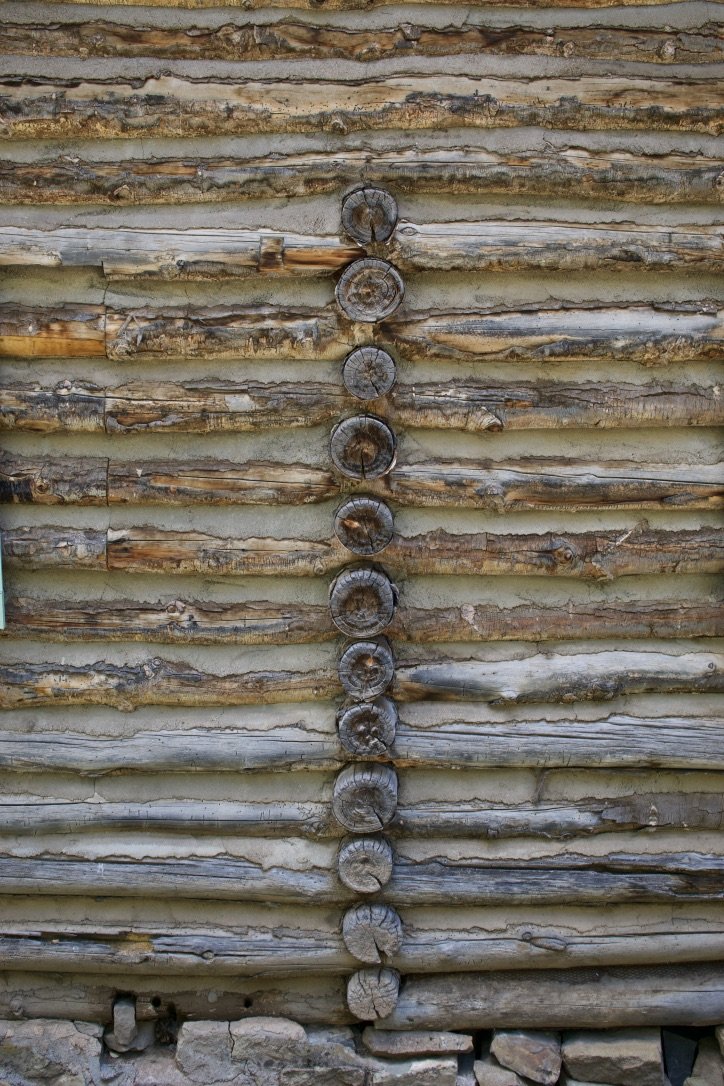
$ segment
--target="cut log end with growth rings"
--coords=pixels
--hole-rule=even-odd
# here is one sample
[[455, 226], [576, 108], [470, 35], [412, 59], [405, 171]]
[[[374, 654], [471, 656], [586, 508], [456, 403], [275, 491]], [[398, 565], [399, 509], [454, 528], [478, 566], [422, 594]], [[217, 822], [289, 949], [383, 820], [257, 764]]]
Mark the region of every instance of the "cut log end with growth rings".
[[356, 764], [345, 767], [339, 774], [334, 784], [332, 806], [334, 815], [338, 822], [351, 832], [368, 833], [379, 831], [389, 824], [394, 817], [397, 807], [398, 780], [394, 769], [386, 765], [370, 764]]
[[388, 641], [384, 638], [376, 640], [366, 640], [355, 642], [346, 648], [340, 658], [338, 668], [340, 682], [347, 693], [352, 697], [362, 700], [374, 698], [384, 693], [393, 681], [395, 669], [392, 651]]
[[347, 549], [360, 556], [372, 556], [382, 551], [392, 541], [394, 525], [392, 512], [386, 504], [378, 499], [367, 497], [352, 497], [340, 506], [335, 516], [334, 529], [336, 537]]
[[337, 284], [335, 295], [342, 312], [352, 321], [374, 323], [390, 317], [398, 308], [404, 298], [404, 283], [398, 271], [388, 262], [375, 258], [364, 258], [349, 265], [342, 274]]
[[342, 224], [347, 234], [355, 240], [363, 244], [387, 241], [391, 236], [397, 223], [398, 211], [396, 200], [389, 192], [380, 188], [365, 186], [350, 193], [345, 197], [342, 206]]
[[343, 917], [342, 932], [345, 945], [349, 952], [360, 961], [370, 964], [383, 964], [394, 956], [401, 948], [403, 939], [403, 926], [399, 915], [393, 907], [385, 904], [362, 904], [350, 908]]
[[350, 637], [364, 637], [379, 634], [390, 624], [394, 616], [396, 603], [396, 591], [390, 579], [382, 571], [370, 568], [345, 569], [339, 574], [331, 586], [330, 595], [330, 609], [333, 621], [340, 631]]
[[374, 346], [365, 346], [356, 349], [349, 354], [344, 361], [342, 374], [344, 385], [349, 393], [361, 400], [373, 400], [389, 393], [396, 382], [396, 365], [391, 356], [385, 351]]
[[337, 860], [338, 874], [341, 882], [356, 893], [371, 894], [378, 892], [388, 883], [392, 875], [394, 859], [391, 844], [383, 837], [365, 837], [345, 841], [340, 848]]
[[340, 741], [344, 749], [351, 754], [360, 757], [380, 756], [386, 754], [395, 741], [398, 716], [395, 704], [391, 699], [381, 698], [371, 702], [366, 702], [354, 705], [342, 710], [338, 717], [338, 732]]
[[383, 476], [393, 468], [396, 457], [396, 440], [393, 432], [387, 424], [380, 419], [370, 415], [360, 415], [344, 419], [332, 432], [330, 444], [330, 455], [335, 466], [344, 476], [357, 480], [373, 479]]
[[347, 990], [347, 1001], [349, 1009], [361, 1021], [373, 1021], [387, 1017], [395, 1009], [399, 996], [400, 976], [395, 970], [386, 968], [360, 970], [349, 979]]

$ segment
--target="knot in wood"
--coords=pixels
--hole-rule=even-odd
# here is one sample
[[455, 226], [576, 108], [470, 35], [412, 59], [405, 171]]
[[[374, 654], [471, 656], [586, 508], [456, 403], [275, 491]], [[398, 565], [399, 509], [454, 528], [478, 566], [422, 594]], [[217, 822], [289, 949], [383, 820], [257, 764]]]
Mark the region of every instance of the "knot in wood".
[[340, 422], [332, 433], [330, 443], [330, 454], [336, 468], [346, 477], [358, 480], [377, 478], [387, 473], [394, 465], [396, 457], [396, 441], [393, 431], [381, 419], [368, 415], [352, 416]]
[[387, 191], [376, 187], [366, 186], [349, 193], [343, 200], [341, 217], [343, 226], [348, 235], [362, 244], [387, 241], [393, 233], [398, 217], [398, 209], [396, 199]]
[[386, 351], [370, 345], [358, 348], [350, 353], [344, 361], [342, 375], [345, 388], [355, 397], [362, 400], [372, 400], [387, 394], [395, 384], [396, 376], [396, 364]]
[[386, 754], [395, 741], [398, 718], [397, 710], [395, 704], [391, 699], [381, 698], [372, 702], [357, 704], [342, 710], [339, 714], [337, 722], [339, 738], [342, 745], [348, 752], [356, 756], [371, 757]]
[[347, 829], [356, 833], [368, 833], [381, 830], [393, 820], [397, 807], [398, 780], [394, 770], [388, 765], [359, 763], [345, 767], [337, 777], [333, 789], [332, 810], [337, 821]]
[[375, 258], [365, 258], [354, 262], [345, 269], [337, 284], [335, 292], [336, 300], [342, 311], [350, 320], [371, 323], [383, 320], [391, 315], [400, 305], [404, 296], [404, 283], [398, 271], [388, 262]]
[[335, 516], [334, 527], [335, 534], [339, 540], [347, 549], [360, 556], [369, 556], [379, 553], [391, 542], [393, 534], [393, 516], [388, 506], [378, 499], [366, 497], [354, 497], [344, 502], [339, 508]]
[[388, 840], [383, 837], [367, 837], [345, 841], [340, 849], [337, 860], [338, 874], [342, 883], [350, 889], [358, 893], [369, 894], [377, 892], [388, 883], [392, 875], [394, 858], [392, 848]]
[[352, 637], [368, 636], [380, 633], [389, 625], [394, 615], [397, 595], [389, 577], [381, 571], [369, 568], [343, 570], [333, 582], [330, 591], [330, 609], [333, 621], [341, 632]]
[[388, 1016], [394, 1010], [399, 996], [400, 974], [391, 968], [381, 968], [360, 970], [349, 979], [347, 989], [347, 1002], [350, 1012], [363, 1021], [374, 1021]]
[[345, 913], [342, 924], [342, 933], [345, 946], [352, 955], [362, 962], [373, 964], [382, 964], [398, 952], [403, 942], [403, 926], [399, 914], [392, 906], [384, 904], [362, 904], [351, 908]]
[[346, 692], [356, 699], [363, 700], [373, 699], [384, 692], [394, 679], [394, 658], [389, 644], [385, 639], [357, 641], [345, 649], [340, 658], [338, 668], [340, 681]]

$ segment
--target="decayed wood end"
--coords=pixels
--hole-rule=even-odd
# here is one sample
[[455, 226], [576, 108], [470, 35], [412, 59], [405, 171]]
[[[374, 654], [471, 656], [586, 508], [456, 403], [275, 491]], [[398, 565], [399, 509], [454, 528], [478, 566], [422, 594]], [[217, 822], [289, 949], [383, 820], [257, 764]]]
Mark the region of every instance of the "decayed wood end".
[[113, 205], [144, 203], [204, 203], [281, 196], [295, 197], [333, 192], [362, 180], [389, 186], [399, 193], [447, 192], [465, 194], [494, 193], [568, 196], [631, 202], [719, 204], [724, 198], [724, 173], [720, 159], [698, 154], [636, 153], [626, 150], [608, 152], [576, 147], [537, 152], [504, 152], [468, 147], [452, 149], [347, 150], [254, 158], [147, 158], [110, 161], [47, 159], [29, 163], [17, 161], [0, 162], [0, 199], [10, 203], [105, 203]]
[[363, 62], [401, 56], [429, 57], [472, 54], [525, 55], [625, 60], [655, 63], [714, 63], [722, 60], [721, 38], [714, 23], [690, 30], [610, 27], [559, 27], [542, 30], [513, 24], [500, 28], [492, 26], [438, 27], [403, 24], [376, 29], [347, 29], [287, 20], [270, 24], [229, 22], [219, 27], [182, 26], [178, 28], [148, 27], [91, 19], [70, 24], [6, 23], [0, 30], [0, 52], [47, 56], [154, 57], [195, 60], [263, 60], [312, 58], [321, 59], [344, 58]]
[[393, 681], [395, 670], [395, 661], [389, 644], [385, 638], [356, 641], [347, 647], [341, 655], [338, 664], [339, 681], [348, 695], [356, 699], [365, 700], [375, 698], [384, 693]]
[[338, 854], [337, 866], [339, 878], [344, 885], [356, 893], [365, 894], [375, 893], [384, 888], [392, 876], [394, 860], [391, 844], [383, 837], [369, 837], [352, 839], [344, 842]]
[[342, 936], [347, 950], [360, 961], [371, 964], [381, 964], [393, 959], [403, 945], [403, 926], [399, 915], [393, 907], [385, 904], [361, 904], [348, 909], [342, 920]]
[[388, 765], [358, 763], [345, 767], [336, 778], [333, 791], [332, 808], [335, 818], [346, 829], [355, 833], [373, 833], [385, 828], [393, 819], [397, 808], [397, 776], [394, 770]]
[[391, 1014], [397, 1002], [400, 985], [400, 975], [395, 970], [388, 968], [360, 970], [349, 979], [347, 987], [347, 1005], [356, 1018], [366, 1022], [384, 1018]]
[[607, 76], [513, 79], [440, 74], [431, 76], [403, 75], [344, 81], [290, 82], [285, 80], [195, 81], [168, 75], [138, 81], [7, 79], [0, 85], [0, 104], [5, 122], [0, 133], [3, 138], [137, 138], [144, 135], [179, 137], [264, 133], [329, 132], [340, 134], [399, 128], [405, 130], [538, 126], [565, 129], [637, 129], [720, 134], [724, 115], [717, 83], [711, 80]]
[[379, 698], [373, 701], [355, 704], [344, 709], [339, 713], [337, 723], [339, 739], [344, 750], [357, 757], [372, 757], [386, 754], [395, 742], [398, 718], [396, 706], [392, 700], [387, 698]]
[[366, 567], [343, 570], [337, 577], [330, 588], [330, 611], [334, 623], [343, 634], [352, 637], [373, 636], [382, 632], [391, 622], [395, 611], [397, 594], [389, 578], [382, 571]]

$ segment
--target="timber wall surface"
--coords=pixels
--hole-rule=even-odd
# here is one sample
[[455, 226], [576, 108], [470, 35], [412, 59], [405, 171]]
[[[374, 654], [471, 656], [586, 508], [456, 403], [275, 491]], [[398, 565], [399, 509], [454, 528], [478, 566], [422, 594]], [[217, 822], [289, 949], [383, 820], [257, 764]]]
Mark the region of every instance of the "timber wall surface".
[[[2, 639], [0, 865], [0, 1015], [108, 1020], [117, 993], [134, 992], [140, 1017], [232, 1018], [277, 1013], [307, 1024], [382, 1019], [393, 1029], [720, 1023], [724, 1020], [724, 752], [722, 747], [720, 365], [724, 352], [721, 4], [379, 5], [350, 2], [83, 4], [0, 4], [0, 182], [2, 510], [7, 629]], [[334, 300], [341, 275], [365, 257], [392, 262], [405, 282], [403, 304], [381, 320], [354, 320]], [[342, 198], [365, 183], [392, 193], [400, 215], [387, 240], [357, 240], [341, 227]], [[389, 351], [397, 383], [365, 400], [343, 383], [343, 359], [362, 345]], [[368, 556], [364, 541], [384, 530], [384, 506], [393, 514], [390, 543]], [[375, 575], [344, 594], [346, 572], [362, 567]]]

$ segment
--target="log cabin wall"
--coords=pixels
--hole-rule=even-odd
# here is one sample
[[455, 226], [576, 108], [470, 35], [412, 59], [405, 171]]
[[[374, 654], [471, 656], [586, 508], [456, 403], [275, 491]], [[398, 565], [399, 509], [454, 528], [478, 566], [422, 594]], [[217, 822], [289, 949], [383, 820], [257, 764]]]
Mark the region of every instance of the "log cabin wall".
[[0, 862], [0, 1016], [109, 1020], [118, 993], [133, 993], [140, 1018], [229, 1018], [278, 1013], [312, 1025], [383, 1019], [393, 1029], [724, 1022], [724, 838], [720, 574], [722, 286], [722, 47], [719, 4], [381, 5], [343, 0], [265, 4], [4, 2], [0, 196], [3, 554], [7, 601], [2, 690]]

